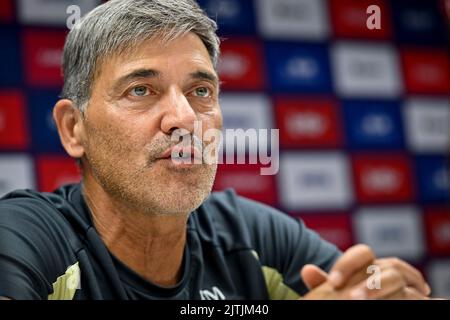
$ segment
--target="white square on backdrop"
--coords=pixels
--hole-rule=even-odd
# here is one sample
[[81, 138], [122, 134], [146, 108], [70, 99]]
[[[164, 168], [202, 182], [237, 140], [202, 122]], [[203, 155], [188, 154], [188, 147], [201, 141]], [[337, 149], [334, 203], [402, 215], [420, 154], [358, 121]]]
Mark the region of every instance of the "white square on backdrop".
[[394, 98], [400, 96], [403, 90], [403, 86], [399, 64], [398, 52], [395, 48], [389, 45], [379, 44], [354, 43], [346, 42], [338, 42], [332, 47], [331, 56], [332, 72], [334, 80], [335, 89], [339, 96], [344, 97], [355, 97]]
[[[274, 125], [271, 103], [267, 96], [260, 94], [222, 94], [220, 98], [220, 102], [223, 118], [223, 127], [222, 131], [224, 135], [224, 141], [221, 147], [225, 147], [226, 143], [226, 130], [229, 129], [255, 130], [258, 135], [258, 143], [262, 146], [267, 146], [270, 142], [270, 130]], [[259, 136], [259, 129], [267, 129], [267, 135], [263, 135]], [[242, 145], [239, 149], [243, 149]], [[252, 149], [247, 150], [251, 151]]]
[[322, 0], [255, 0], [257, 20], [260, 32], [263, 37], [270, 39], [302, 39], [320, 41], [328, 37], [330, 30], [330, 26], [326, 2]]
[[280, 199], [282, 206], [289, 210], [316, 209], [323, 209], [330, 208], [345, 209], [353, 202], [353, 195], [348, 160], [345, 155], [337, 152], [286, 152], [281, 154], [279, 180], [279, 189]]
[[422, 258], [425, 250], [424, 244], [423, 225], [421, 214], [417, 208], [410, 206], [401, 206], [397, 207], [367, 207], [357, 210], [354, 214], [353, 218], [354, 228], [356, 235], [356, 242], [368, 244], [374, 251], [377, 257], [396, 256], [409, 260], [417, 261]]
[[446, 99], [414, 98], [410, 98], [404, 105], [404, 117], [406, 134], [409, 147], [414, 151], [419, 153], [436, 152], [444, 152], [450, 149], [450, 100]]
[[34, 168], [32, 159], [28, 155], [16, 154], [2, 154], [0, 157], [0, 197], [16, 189], [31, 188], [35, 188], [34, 179]]
[[50, 25], [65, 26], [68, 18], [73, 14], [73, 10], [67, 13], [67, 7], [74, 5], [78, 6], [80, 10], [80, 15], [82, 16], [93, 9], [101, 3], [100, 0], [18, 0], [18, 18], [20, 22], [26, 25], [30, 24], [43, 25]]

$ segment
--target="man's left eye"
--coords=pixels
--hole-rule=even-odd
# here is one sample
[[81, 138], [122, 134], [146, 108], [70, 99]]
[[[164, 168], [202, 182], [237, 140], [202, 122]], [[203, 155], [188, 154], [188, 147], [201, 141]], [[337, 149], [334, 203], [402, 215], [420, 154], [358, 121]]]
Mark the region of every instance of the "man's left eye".
[[145, 86], [136, 86], [130, 90], [130, 93], [132, 96], [139, 97], [145, 96], [149, 94], [149, 89]]
[[211, 94], [210, 90], [206, 87], [199, 87], [194, 90], [194, 95], [200, 97], [209, 97]]

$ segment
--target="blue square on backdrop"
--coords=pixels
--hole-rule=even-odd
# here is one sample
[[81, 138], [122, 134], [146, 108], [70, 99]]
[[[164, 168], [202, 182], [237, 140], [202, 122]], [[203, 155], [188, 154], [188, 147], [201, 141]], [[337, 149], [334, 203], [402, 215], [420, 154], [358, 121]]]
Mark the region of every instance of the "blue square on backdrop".
[[5, 87], [19, 86], [22, 80], [21, 53], [19, 39], [18, 30], [12, 27], [5, 27], [0, 28], [0, 40], [2, 44], [0, 52], [0, 86]]
[[255, 33], [255, 19], [254, 14], [253, 1], [249, 0], [198, 0], [199, 5], [205, 10], [210, 18], [217, 22], [218, 26], [218, 34], [221, 35], [231, 34], [236, 35], [247, 35]]
[[65, 152], [60, 142], [56, 126], [53, 120], [52, 111], [55, 104], [58, 99], [59, 91], [51, 90], [42, 90], [40, 91], [28, 92], [27, 97], [29, 113], [28, 113], [30, 117], [29, 122], [31, 125], [31, 132], [32, 150], [35, 152], [59, 152], [63, 153]]
[[439, 4], [438, 0], [396, 0], [390, 2], [392, 9], [392, 13], [394, 21], [394, 26], [396, 37], [400, 42], [415, 44], [447, 44], [448, 38], [445, 17], [439, 8]]
[[450, 198], [450, 177], [448, 159], [444, 156], [436, 156], [416, 156], [416, 173], [418, 181], [419, 200], [426, 203], [435, 202], [447, 202]]
[[399, 102], [391, 101], [344, 101], [342, 104], [343, 108], [344, 122], [346, 140], [349, 148], [354, 149], [390, 149], [403, 148], [404, 141], [402, 121]]
[[288, 43], [270, 42], [266, 44], [266, 60], [270, 85], [273, 91], [277, 92], [308, 93], [331, 93], [331, 79], [328, 48], [326, 45], [316, 44]]

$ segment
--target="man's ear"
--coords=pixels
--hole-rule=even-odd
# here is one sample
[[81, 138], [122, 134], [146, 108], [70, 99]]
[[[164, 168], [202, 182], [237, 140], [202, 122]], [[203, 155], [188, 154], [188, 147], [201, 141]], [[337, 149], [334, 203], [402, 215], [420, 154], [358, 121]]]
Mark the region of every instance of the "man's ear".
[[64, 148], [69, 155], [74, 158], [81, 158], [84, 154], [83, 139], [84, 131], [82, 114], [73, 104], [73, 102], [67, 99], [60, 99], [55, 105], [53, 111], [53, 117], [56, 124], [61, 142]]

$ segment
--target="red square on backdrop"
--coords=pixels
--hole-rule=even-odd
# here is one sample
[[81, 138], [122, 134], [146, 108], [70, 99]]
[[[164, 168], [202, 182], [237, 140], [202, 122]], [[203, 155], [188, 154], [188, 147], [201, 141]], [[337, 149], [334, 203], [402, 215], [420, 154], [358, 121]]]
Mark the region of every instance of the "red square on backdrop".
[[0, 2], [0, 22], [8, 22], [6, 23], [12, 22], [14, 18], [12, 1], [10, 0], [3, 0], [1, 1]]
[[63, 81], [61, 71], [62, 54], [66, 32], [62, 31], [40, 31], [26, 30], [23, 35], [23, 45], [24, 51], [23, 56], [25, 67], [27, 84], [40, 87], [58, 87], [62, 85]]
[[440, 255], [450, 255], [450, 208], [431, 208], [424, 210], [425, 214], [426, 233], [427, 235], [428, 247], [431, 254]]
[[39, 181], [38, 182], [39, 190], [41, 191], [50, 192], [59, 187], [65, 184], [71, 183], [75, 183], [80, 181], [80, 174], [77, 166], [74, 159], [70, 158], [66, 156], [42, 156], [37, 159], [36, 165], [38, 172]]
[[[336, 37], [353, 38], [386, 39], [390, 38], [392, 34], [392, 29], [389, 9], [384, 0], [331, 0], [329, 1], [332, 24]], [[367, 20], [373, 13], [367, 14], [367, 8], [372, 5], [375, 5], [379, 7], [380, 11], [380, 29], [369, 29], [367, 26]]]
[[27, 127], [27, 119], [24, 98], [21, 92], [11, 91], [0, 91], [0, 147], [6, 149], [22, 150], [27, 148], [29, 143], [29, 139]]
[[240, 89], [257, 90], [262, 90], [265, 86], [265, 73], [263, 68], [262, 49], [260, 44], [257, 40], [253, 39], [233, 38], [235, 39], [227, 39], [221, 43], [221, 56], [218, 65], [218, 70], [223, 89], [240, 90]]
[[411, 169], [409, 161], [406, 156], [400, 155], [386, 155], [369, 154], [365, 155], [359, 155], [353, 156], [352, 162], [356, 192], [358, 198], [360, 202], [365, 203], [404, 202], [412, 201], [413, 196], [413, 183], [411, 173]]
[[264, 166], [259, 164], [219, 164], [213, 190], [223, 190], [227, 188], [234, 188], [237, 193], [242, 196], [271, 205], [275, 205], [277, 201], [274, 175], [260, 175], [260, 168]]
[[330, 99], [320, 98], [299, 98], [295, 99], [290, 98], [288, 99], [279, 98], [275, 100], [275, 108], [277, 120], [277, 125], [280, 129], [280, 142], [282, 146], [293, 147], [339, 147], [342, 143], [342, 132], [340, 124], [341, 120], [338, 114], [336, 102]]
[[444, 50], [408, 50], [404, 49], [401, 53], [402, 61], [404, 72], [406, 91], [409, 93], [421, 94], [419, 93], [440, 94], [448, 94], [450, 91], [450, 73], [449, 54]]
[[307, 227], [317, 232], [321, 237], [337, 246], [340, 250], [344, 251], [353, 245], [352, 229], [351, 224], [351, 216], [347, 214], [329, 214], [315, 213], [313, 214], [299, 214], [293, 215], [300, 217], [305, 223]]

